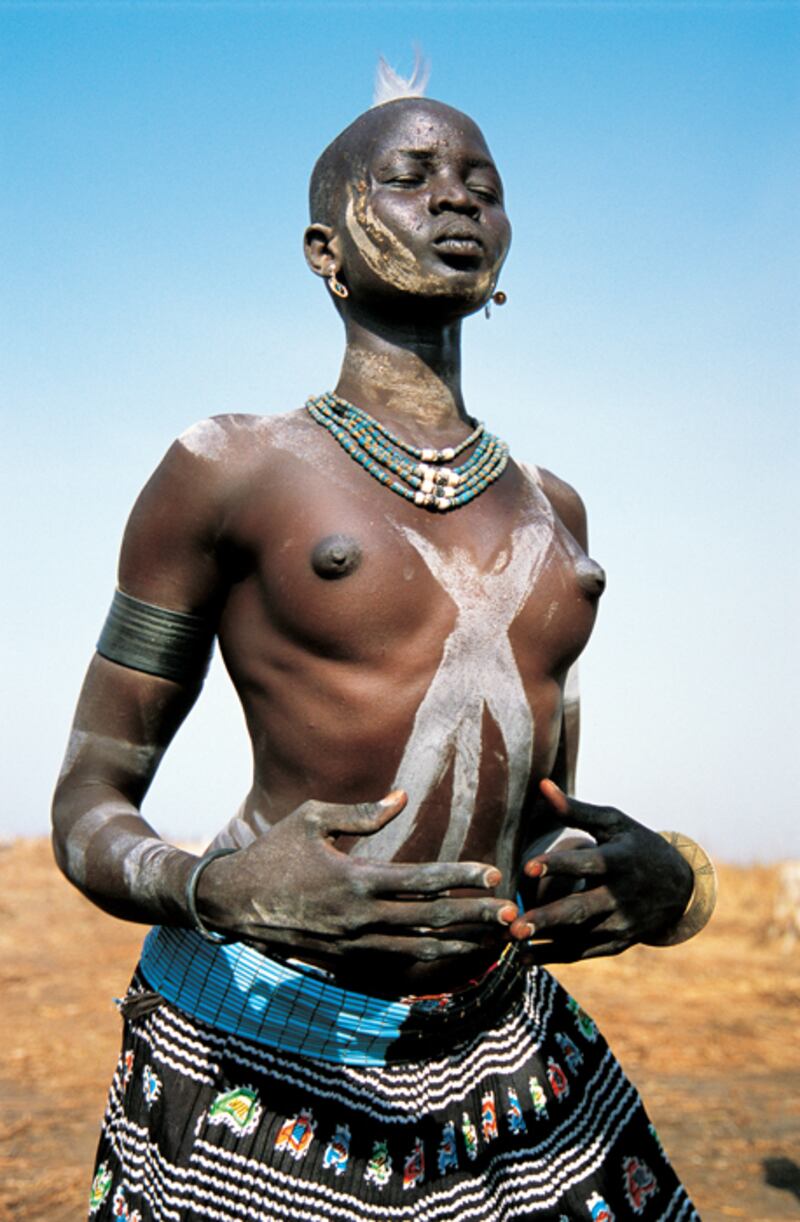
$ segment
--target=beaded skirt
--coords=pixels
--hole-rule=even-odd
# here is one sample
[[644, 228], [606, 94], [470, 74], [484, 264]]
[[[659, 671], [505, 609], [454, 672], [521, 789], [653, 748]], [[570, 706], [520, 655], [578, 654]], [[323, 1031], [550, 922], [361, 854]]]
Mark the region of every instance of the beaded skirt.
[[[125, 1023], [123, 1046], [110, 1091], [90, 1197], [91, 1219], [126, 1218], [131, 1222], [207, 1219], [229, 1222], [515, 1222], [531, 1219], [635, 1219], [681, 1222], [699, 1218], [668, 1161], [638, 1097], [590, 1018], [544, 969], [523, 970], [511, 962], [462, 994], [420, 1002], [379, 1056], [374, 1046], [369, 1058], [315, 1055], [279, 1047], [273, 1030], [258, 1036], [225, 1030], [182, 1009], [155, 990], [140, 967], [121, 1006]], [[325, 997], [328, 982], [322, 979], [318, 1010], [385, 1008], [381, 1000], [338, 990]], [[416, 1028], [427, 1028], [427, 1040], [417, 1044]]]

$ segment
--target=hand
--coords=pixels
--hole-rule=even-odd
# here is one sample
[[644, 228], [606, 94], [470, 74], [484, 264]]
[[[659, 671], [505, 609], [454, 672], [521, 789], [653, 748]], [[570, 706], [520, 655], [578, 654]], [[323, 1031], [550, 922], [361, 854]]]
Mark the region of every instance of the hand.
[[689, 900], [694, 882], [689, 864], [663, 838], [616, 809], [588, 804], [566, 796], [551, 780], [543, 780], [539, 788], [554, 812], [567, 824], [591, 833], [597, 844], [537, 855], [523, 865], [527, 877], [573, 880], [572, 893], [523, 913], [511, 926], [512, 938], [528, 941], [523, 956], [528, 963], [568, 962], [619, 953], [633, 944], [679, 920]]
[[487, 892], [501, 881], [500, 870], [481, 863], [377, 863], [341, 852], [335, 845], [337, 835], [372, 835], [398, 815], [407, 801], [404, 791], [395, 791], [379, 802], [349, 806], [309, 800], [276, 824], [269, 832], [248, 847], [212, 863], [202, 874], [197, 896], [200, 915], [210, 926], [241, 939], [319, 959], [334, 966], [344, 955], [351, 959], [355, 952], [387, 953], [413, 960], [432, 961], [472, 953], [484, 946], [502, 946], [507, 940], [507, 930], [519, 911], [514, 904], [489, 894], [466, 898], [451, 896], [450, 891], [467, 888]]

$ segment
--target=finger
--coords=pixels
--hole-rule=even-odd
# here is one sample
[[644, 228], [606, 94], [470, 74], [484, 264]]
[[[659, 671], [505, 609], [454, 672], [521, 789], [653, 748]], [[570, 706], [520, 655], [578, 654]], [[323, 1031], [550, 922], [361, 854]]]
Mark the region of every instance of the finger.
[[545, 931], [581, 926], [589, 922], [596, 923], [602, 920], [615, 910], [615, 903], [607, 887], [598, 887], [566, 896], [547, 905], [523, 913], [510, 927], [511, 936], [521, 941]]
[[379, 925], [402, 926], [412, 929], [421, 927], [432, 930], [445, 929], [450, 926], [477, 926], [496, 925], [509, 926], [517, 918], [519, 910], [516, 905], [508, 901], [489, 897], [473, 898], [445, 898], [424, 902], [413, 902], [373, 901], [369, 908], [369, 926]]
[[520, 961], [526, 966], [545, 966], [560, 963], [571, 963], [594, 958], [616, 955], [626, 950], [633, 944], [630, 940], [617, 938], [598, 941], [557, 940], [526, 943], [518, 952]]
[[332, 834], [370, 835], [378, 831], [398, 815], [407, 803], [407, 794], [402, 790], [394, 790], [377, 802], [351, 804], [313, 803], [306, 817], [311, 827], [327, 835]]
[[527, 861], [522, 869], [526, 875], [534, 878], [546, 875], [558, 875], [574, 877], [600, 877], [608, 874], [608, 862], [604, 853], [593, 845], [588, 847], [542, 854]]
[[551, 807], [563, 821], [587, 831], [600, 841], [607, 839], [634, 821], [615, 808], [600, 806], [584, 802], [567, 795], [550, 779], [545, 779], [540, 782], [540, 791]]
[[502, 873], [495, 867], [485, 863], [467, 862], [406, 863], [390, 862], [377, 865], [360, 861], [356, 853], [350, 859], [353, 864], [358, 863], [367, 874], [369, 889], [374, 895], [397, 896], [408, 894], [423, 896], [436, 896], [451, 890], [466, 889], [492, 889], [502, 881]]

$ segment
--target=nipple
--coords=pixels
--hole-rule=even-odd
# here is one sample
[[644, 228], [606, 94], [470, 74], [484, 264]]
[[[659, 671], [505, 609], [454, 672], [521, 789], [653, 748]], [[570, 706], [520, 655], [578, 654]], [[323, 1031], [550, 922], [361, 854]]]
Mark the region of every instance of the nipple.
[[587, 556], [583, 556], [576, 562], [575, 571], [579, 586], [591, 598], [598, 598], [603, 592], [606, 585], [606, 575], [604, 570], [598, 563]]
[[335, 580], [348, 575], [357, 569], [362, 559], [362, 551], [357, 541], [347, 535], [335, 534], [324, 538], [315, 546], [311, 555], [311, 566], [316, 574], [325, 580]]

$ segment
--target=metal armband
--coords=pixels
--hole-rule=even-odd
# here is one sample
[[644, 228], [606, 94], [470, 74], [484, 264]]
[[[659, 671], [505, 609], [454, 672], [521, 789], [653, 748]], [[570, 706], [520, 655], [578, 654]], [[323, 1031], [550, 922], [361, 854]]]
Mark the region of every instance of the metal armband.
[[643, 939], [644, 945], [657, 946], [673, 946], [689, 940], [704, 928], [713, 914], [717, 898], [717, 877], [712, 861], [702, 847], [686, 835], [675, 831], [659, 831], [660, 835], [677, 850], [692, 868], [694, 885], [688, 904], [682, 916], [671, 928]]
[[117, 589], [97, 645], [97, 652], [106, 659], [135, 670], [182, 683], [194, 683], [202, 681], [208, 669], [214, 640], [214, 625], [206, 617], [167, 609], [139, 600]]

